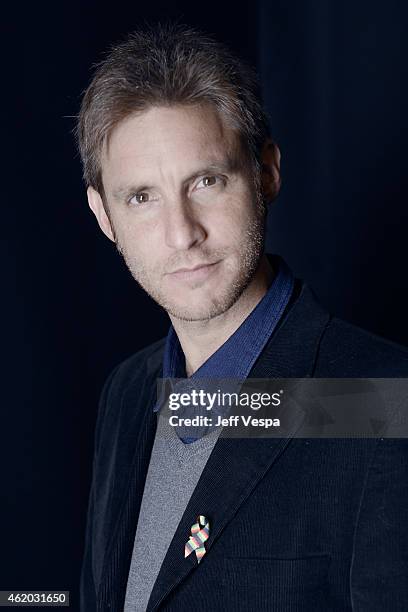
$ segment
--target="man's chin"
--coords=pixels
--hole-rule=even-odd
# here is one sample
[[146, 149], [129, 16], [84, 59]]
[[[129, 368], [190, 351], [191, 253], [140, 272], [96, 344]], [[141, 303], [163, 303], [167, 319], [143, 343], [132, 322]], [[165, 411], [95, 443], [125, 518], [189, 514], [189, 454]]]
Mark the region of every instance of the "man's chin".
[[186, 300], [178, 302], [174, 300], [162, 300], [161, 305], [171, 317], [184, 321], [201, 321], [210, 320], [226, 312], [235, 302], [238, 296], [230, 294], [216, 300], [215, 298], [204, 294], [199, 300], [197, 295], [189, 304]]
[[162, 305], [166, 311], [172, 317], [182, 321], [190, 321], [188, 322], [210, 320], [228, 310], [229, 306], [202, 305], [195, 307], [186, 307], [186, 305], [170, 304]]

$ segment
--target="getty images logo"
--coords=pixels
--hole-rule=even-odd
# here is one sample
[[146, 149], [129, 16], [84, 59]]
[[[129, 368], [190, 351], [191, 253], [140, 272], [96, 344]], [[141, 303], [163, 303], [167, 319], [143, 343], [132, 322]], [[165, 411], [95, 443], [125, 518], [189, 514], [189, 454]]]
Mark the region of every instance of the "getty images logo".
[[282, 390], [274, 393], [244, 392], [223, 392], [219, 389], [215, 392], [210, 392], [202, 390], [192, 389], [187, 392], [175, 393], [170, 393], [168, 397], [168, 405], [170, 410], [177, 410], [181, 407], [201, 407], [206, 410], [211, 411], [215, 406], [220, 407], [231, 407], [235, 406], [248, 407], [256, 411], [263, 407], [272, 406], [276, 407], [281, 405], [281, 400]]

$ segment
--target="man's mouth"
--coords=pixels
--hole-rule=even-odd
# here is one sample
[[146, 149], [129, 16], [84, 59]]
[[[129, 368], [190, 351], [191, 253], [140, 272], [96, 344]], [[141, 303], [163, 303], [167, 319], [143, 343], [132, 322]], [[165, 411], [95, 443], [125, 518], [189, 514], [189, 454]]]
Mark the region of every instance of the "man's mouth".
[[172, 278], [180, 280], [192, 280], [205, 279], [208, 275], [212, 273], [219, 262], [218, 260], [217, 262], [205, 264], [199, 264], [193, 267], [185, 267], [179, 268], [173, 272], [167, 274]]

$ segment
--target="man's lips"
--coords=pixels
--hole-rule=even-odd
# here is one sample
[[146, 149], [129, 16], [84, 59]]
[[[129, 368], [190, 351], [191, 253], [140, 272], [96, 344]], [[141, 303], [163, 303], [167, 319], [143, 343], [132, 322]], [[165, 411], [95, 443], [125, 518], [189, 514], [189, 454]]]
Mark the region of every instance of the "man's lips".
[[189, 268], [185, 267], [181, 268], [178, 269], [171, 273], [188, 272], [192, 272], [201, 268], [206, 267], [213, 265], [218, 262], [213, 262], [215, 263], [211, 263], [199, 264], [193, 267]]
[[193, 267], [189, 268], [186, 267], [180, 268], [168, 274], [170, 276], [177, 278], [186, 278], [184, 279], [193, 278], [191, 279], [204, 277], [211, 272], [214, 267], [220, 262], [216, 261], [217, 262], [203, 264], [199, 264]]

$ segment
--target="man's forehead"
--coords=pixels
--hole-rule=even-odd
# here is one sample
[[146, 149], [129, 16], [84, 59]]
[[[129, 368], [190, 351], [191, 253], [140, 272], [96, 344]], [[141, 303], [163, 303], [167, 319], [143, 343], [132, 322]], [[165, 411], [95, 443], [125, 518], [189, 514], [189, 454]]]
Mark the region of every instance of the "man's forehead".
[[126, 175], [143, 173], [153, 177], [161, 170], [167, 170], [185, 174], [192, 173], [206, 167], [214, 167], [231, 171], [239, 166], [242, 161], [243, 153], [238, 135], [232, 128], [226, 127], [212, 108], [190, 107], [158, 107], [129, 117], [120, 122], [112, 132], [103, 152], [102, 159], [103, 174], [121, 176], [125, 179]]
[[132, 155], [142, 158], [151, 155], [167, 154], [167, 150], [176, 155], [191, 154], [198, 158], [209, 156], [223, 156], [225, 151], [239, 147], [239, 138], [237, 132], [231, 127], [213, 106], [203, 104], [191, 106], [166, 106], [152, 107], [142, 112], [134, 113], [126, 117], [116, 124], [105, 140], [102, 152], [102, 158], [109, 163], [114, 158]]

